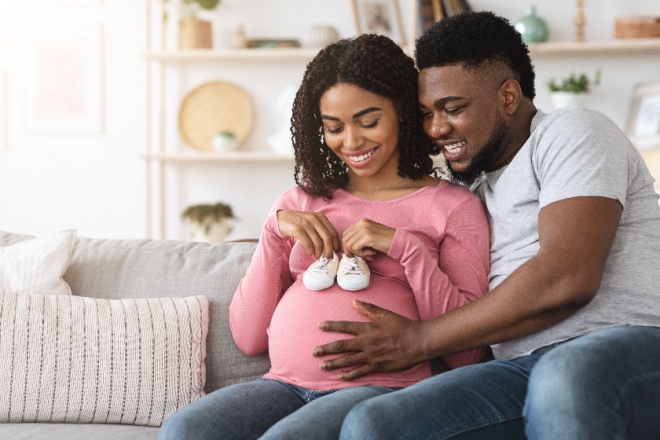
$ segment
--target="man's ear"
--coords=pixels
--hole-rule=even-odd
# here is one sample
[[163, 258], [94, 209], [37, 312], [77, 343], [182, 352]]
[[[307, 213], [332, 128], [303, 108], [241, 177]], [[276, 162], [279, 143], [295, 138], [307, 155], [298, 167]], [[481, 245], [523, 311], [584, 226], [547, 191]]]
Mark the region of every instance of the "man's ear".
[[499, 101], [504, 111], [510, 115], [516, 112], [523, 96], [520, 84], [515, 79], [509, 79], [502, 84], [498, 92]]

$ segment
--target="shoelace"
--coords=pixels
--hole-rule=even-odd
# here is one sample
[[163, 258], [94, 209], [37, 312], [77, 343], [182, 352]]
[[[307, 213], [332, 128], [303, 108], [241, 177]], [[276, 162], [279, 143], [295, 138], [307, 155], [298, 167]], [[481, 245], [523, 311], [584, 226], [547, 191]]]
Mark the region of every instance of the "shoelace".
[[356, 258], [350, 258], [348, 263], [346, 266], [345, 274], [351, 274], [364, 275], [363, 271], [362, 270], [359, 266]]
[[328, 265], [329, 259], [325, 257], [321, 257], [317, 262], [316, 261], [311, 269], [310, 267], [310, 272], [320, 272], [326, 275], [327, 275], [328, 271]]

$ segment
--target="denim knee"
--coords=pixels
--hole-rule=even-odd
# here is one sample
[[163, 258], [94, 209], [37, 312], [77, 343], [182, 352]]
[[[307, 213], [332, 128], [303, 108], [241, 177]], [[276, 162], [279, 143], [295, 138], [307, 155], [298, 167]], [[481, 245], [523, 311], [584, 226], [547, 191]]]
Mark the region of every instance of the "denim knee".
[[362, 439], [367, 440], [371, 438], [376, 439], [386, 438], [380, 434], [380, 430], [386, 425], [379, 423], [374, 425], [373, 420], [379, 420], [378, 414], [382, 414], [378, 408], [378, 398], [373, 398], [357, 405], [348, 413], [344, 420], [341, 430], [340, 439]]
[[[659, 405], [638, 405], [648, 396], [657, 395], [660, 388], [660, 330], [648, 327], [618, 326], [606, 329], [562, 343], [543, 355], [531, 372], [523, 414], [528, 438], [533, 439], [539, 437], [549, 438], [547, 432], [552, 432], [555, 438], [605, 439], [626, 437], [627, 433], [639, 431], [647, 433], [655, 429], [641, 415], [648, 411], [647, 406], [657, 412]], [[641, 436], [637, 438], [657, 438]]]
[[193, 432], [195, 422], [190, 418], [183, 416], [182, 417], [179, 411], [168, 418], [162, 425], [158, 434], [158, 440], [175, 440], [185, 438], [189, 433]]

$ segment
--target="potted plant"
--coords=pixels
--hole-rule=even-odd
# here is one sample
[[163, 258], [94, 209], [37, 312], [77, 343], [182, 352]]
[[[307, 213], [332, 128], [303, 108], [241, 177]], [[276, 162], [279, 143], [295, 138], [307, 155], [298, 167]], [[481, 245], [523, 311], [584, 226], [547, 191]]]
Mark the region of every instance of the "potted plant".
[[548, 84], [551, 94], [551, 100], [555, 109], [563, 107], [567, 105], [574, 105], [583, 106], [586, 95], [591, 91], [593, 87], [600, 84], [601, 74], [601, 70], [598, 68], [592, 81], [585, 73], [579, 75], [572, 73], [568, 76], [558, 81], [553, 78]]
[[211, 243], [215, 243], [224, 241], [227, 235], [231, 230], [230, 220], [235, 219], [231, 206], [221, 202], [214, 204], [201, 204], [189, 206], [182, 212], [181, 217], [183, 221], [189, 223], [191, 232], [191, 237], [193, 241], [199, 241]]
[[[212, 28], [212, 22], [199, 19], [198, 13], [202, 10], [213, 10], [220, 4], [221, 0], [180, 0], [179, 40], [179, 49], [183, 50], [188, 49], [210, 49], [213, 47]], [[163, 21], [166, 22], [168, 15], [164, 10]], [[165, 5], [170, 1], [168, 0], [159, 0]]]

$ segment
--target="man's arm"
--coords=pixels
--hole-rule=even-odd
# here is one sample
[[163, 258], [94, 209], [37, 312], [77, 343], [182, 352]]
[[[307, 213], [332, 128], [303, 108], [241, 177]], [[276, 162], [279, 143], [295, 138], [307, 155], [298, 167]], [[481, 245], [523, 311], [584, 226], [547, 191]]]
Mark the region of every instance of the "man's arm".
[[321, 369], [328, 370], [350, 367], [357, 367], [338, 376], [346, 381], [375, 372], [397, 371], [405, 369], [432, 358], [522, 337], [547, 328], [565, 319], [590, 302], [596, 294], [601, 282], [606, 261], [620, 221], [622, 206], [617, 200], [600, 197], [576, 197], [552, 203], [541, 210], [539, 216], [539, 252], [488, 294], [469, 304], [427, 321], [412, 321], [373, 305], [356, 302], [356, 308], [375, 322], [369, 323], [345, 322], [321, 322], [321, 330], [352, 334], [356, 337], [314, 348], [313, 353], [317, 357], [339, 353], [353, 352], [335, 359], [321, 362]]

